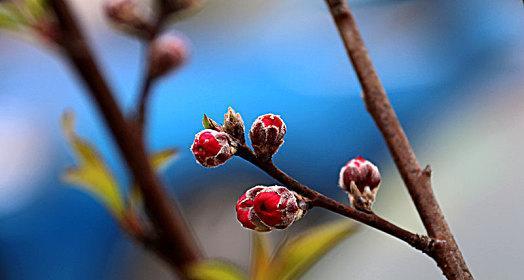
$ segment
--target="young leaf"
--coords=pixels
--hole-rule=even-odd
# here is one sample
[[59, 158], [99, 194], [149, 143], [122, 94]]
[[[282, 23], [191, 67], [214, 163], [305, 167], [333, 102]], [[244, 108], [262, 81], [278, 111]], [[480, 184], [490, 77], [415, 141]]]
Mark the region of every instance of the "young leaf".
[[18, 19], [19, 14], [17, 10], [13, 10], [13, 6], [5, 4], [0, 4], [0, 29], [14, 29], [18, 27], [21, 22], [19, 18]]
[[218, 131], [222, 131], [222, 126], [212, 119], [210, 118], [205, 114], [204, 113], [202, 123], [204, 128], [206, 129], [210, 129]]
[[268, 266], [271, 258], [270, 251], [270, 244], [268, 238], [263, 234], [257, 232], [253, 232], [252, 237], [252, 243], [251, 266], [251, 280], [260, 280], [269, 279], [265, 277], [268, 271]]
[[74, 115], [70, 112], [65, 112], [62, 118], [62, 127], [65, 135], [77, 159], [77, 166], [67, 170], [63, 177], [66, 182], [79, 186], [102, 201], [105, 205], [118, 220], [121, 220], [124, 214], [124, 203], [116, 181], [99, 154], [93, 146], [81, 138], [75, 133], [74, 126]]
[[6, 12], [13, 20], [17, 22], [17, 24], [28, 24], [29, 20], [26, 12], [24, 9], [24, 3], [19, 3], [16, 1], [7, 1], [5, 2], [0, 4], [0, 10], [2, 10]]
[[151, 163], [154, 169], [158, 170], [162, 168], [168, 164], [178, 153], [179, 152], [175, 149], [171, 148], [163, 150], [162, 150], [153, 154], [151, 157]]
[[290, 240], [280, 247], [270, 264], [271, 270], [267, 272], [270, 273], [267, 279], [290, 280], [297, 279], [319, 260], [322, 256], [346, 238], [356, 231], [353, 223], [346, 221], [339, 222], [318, 226]]
[[46, 5], [46, 1], [44, 0], [25, 0], [26, 6], [28, 11], [32, 16], [35, 19], [39, 19], [45, 12]]
[[243, 272], [235, 266], [229, 263], [215, 260], [206, 260], [198, 263], [188, 268], [187, 273], [188, 279], [193, 280], [246, 280], [248, 279], [244, 272]]

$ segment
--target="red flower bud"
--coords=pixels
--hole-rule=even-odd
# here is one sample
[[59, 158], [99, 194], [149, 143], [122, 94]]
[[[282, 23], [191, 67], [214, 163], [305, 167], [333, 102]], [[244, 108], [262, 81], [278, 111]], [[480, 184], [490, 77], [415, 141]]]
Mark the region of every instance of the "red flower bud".
[[167, 34], [155, 39], [151, 44], [149, 57], [150, 61], [149, 74], [155, 78], [166, 74], [182, 65], [187, 59], [188, 53], [186, 43], [180, 38], [176, 36]]
[[360, 156], [351, 160], [344, 166], [341, 169], [339, 177], [339, 186], [349, 193], [350, 202], [357, 208], [361, 210], [370, 210], [371, 206], [375, 199], [381, 179], [380, 173], [378, 169], [374, 164]]
[[239, 198], [237, 202], [236, 207], [237, 218], [240, 223], [246, 228], [254, 230], [263, 232], [272, 230], [271, 228], [264, 224], [258, 217], [255, 213], [253, 208], [254, 202], [254, 197], [258, 191], [262, 190], [265, 187], [259, 186], [252, 188], [245, 193], [241, 196]]
[[239, 198], [236, 208], [237, 212], [237, 218], [242, 225], [247, 228], [259, 231], [268, 231], [274, 228], [281, 229], [286, 228], [294, 222], [302, 217], [306, 208], [306, 203], [300, 196], [284, 187], [278, 186], [265, 187], [263, 186], [256, 186], [249, 190]]
[[236, 150], [231, 144], [230, 137], [226, 133], [214, 131], [210, 129], [206, 129], [196, 134], [191, 149], [198, 163], [206, 167], [215, 167], [224, 163], [233, 156]]
[[250, 131], [250, 138], [255, 152], [258, 157], [265, 158], [269, 158], [277, 152], [279, 148], [283, 143], [283, 139], [286, 132], [286, 126], [280, 116], [272, 114], [267, 114], [265, 115], [259, 116], [253, 124]]

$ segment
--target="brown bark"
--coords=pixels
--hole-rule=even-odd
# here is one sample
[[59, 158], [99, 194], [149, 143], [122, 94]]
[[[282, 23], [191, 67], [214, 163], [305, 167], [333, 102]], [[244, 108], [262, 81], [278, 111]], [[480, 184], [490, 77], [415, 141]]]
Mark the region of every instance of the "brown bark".
[[325, 0], [328, 6], [343, 42], [348, 55], [355, 70], [363, 90], [364, 101], [368, 110], [381, 132], [387, 144], [391, 154], [418, 212], [421, 219], [430, 237], [445, 241], [444, 245], [439, 247], [432, 256], [448, 279], [474, 279], [468, 268], [441, 210], [433, 191], [431, 184], [429, 167], [423, 170], [417, 160], [415, 154], [387, 97], [386, 93], [372, 64], [354, 18], [350, 11], [349, 7], [344, 0]]

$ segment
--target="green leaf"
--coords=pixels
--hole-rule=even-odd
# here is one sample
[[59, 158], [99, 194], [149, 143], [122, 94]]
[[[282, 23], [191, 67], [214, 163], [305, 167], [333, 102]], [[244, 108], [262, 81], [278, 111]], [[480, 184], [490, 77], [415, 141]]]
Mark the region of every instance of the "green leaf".
[[79, 186], [99, 199], [111, 212], [117, 219], [121, 220], [125, 213], [124, 202], [120, 193], [118, 184], [104, 162], [100, 155], [94, 147], [75, 133], [75, 127], [74, 116], [72, 112], [65, 112], [62, 118], [62, 127], [65, 135], [74, 153], [77, 160], [77, 166], [67, 170], [63, 177], [66, 182]]
[[213, 260], [207, 260], [198, 263], [188, 268], [186, 272], [189, 279], [194, 280], [246, 280], [248, 279], [245, 273], [235, 266], [229, 263], [221, 261]]
[[47, 4], [45, 0], [25, 0], [26, 6], [28, 11], [32, 16], [34, 19], [38, 19], [45, 13], [46, 5]]
[[356, 231], [353, 223], [346, 221], [339, 222], [318, 226], [305, 232], [285, 243], [277, 252], [270, 264], [271, 270], [268, 270], [268, 274], [266, 279], [285, 280], [292, 280], [297, 279], [311, 267], [325, 254], [346, 238], [350, 236]]
[[205, 114], [204, 113], [202, 123], [204, 128], [206, 129], [210, 129], [218, 131], [222, 131], [222, 126], [212, 119], [210, 118]]
[[1, 5], [0, 6], [0, 29], [14, 29], [18, 27], [18, 26], [21, 22], [19, 18], [19, 14], [17, 10], [13, 10], [13, 6], [11, 5], [3, 4]]
[[20, 3], [16, 1], [7, 1], [3, 3], [2, 3], [0, 7], [0, 9], [4, 10], [11, 18], [17, 22], [17, 24], [27, 24], [28, 22], [27, 14], [25, 10], [24, 9], [24, 3]]
[[268, 270], [268, 266], [271, 258], [270, 251], [270, 244], [268, 238], [263, 233], [253, 232], [252, 237], [252, 243], [251, 266], [251, 280], [263, 280], [268, 278], [264, 277]]
[[151, 157], [151, 163], [153, 167], [155, 170], [159, 170], [167, 165], [170, 161], [174, 159], [174, 157], [178, 154], [178, 150], [173, 148], [169, 148], [169, 149], [162, 150], [153, 154]]

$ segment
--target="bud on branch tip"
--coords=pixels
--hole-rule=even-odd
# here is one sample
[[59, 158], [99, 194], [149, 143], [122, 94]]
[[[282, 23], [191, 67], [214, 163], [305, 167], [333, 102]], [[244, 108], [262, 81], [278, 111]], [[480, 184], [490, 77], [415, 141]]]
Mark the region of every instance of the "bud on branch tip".
[[351, 205], [360, 210], [369, 212], [377, 194], [381, 178], [378, 168], [371, 162], [360, 156], [349, 161], [346, 165], [341, 168], [339, 178], [339, 186], [348, 193]]
[[104, 11], [108, 19], [113, 23], [120, 26], [134, 31], [138, 31], [148, 25], [148, 20], [146, 15], [143, 11], [144, 7], [139, 6], [139, 3], [135, 0], [107, 0], [104, 5]]
[[150, 48], [149, 57], [150, 62], [149, 73], [150, 77], [156, 78], [166, 74], [182, 65], [187, 60], [188, 54], [187, 45], [185, 41], [181, 38], [172, 34], [165, 34], [153, 41]]
[[272, 114], [268, 114], [259, 116], [253, 124], [250, 130], [250, 137], [255, 153], [259, 158], [266, 159], [270, 158], [278, 151], [279, 147], [283, 144], [286, 131], [286, 126], [280, 116]]

